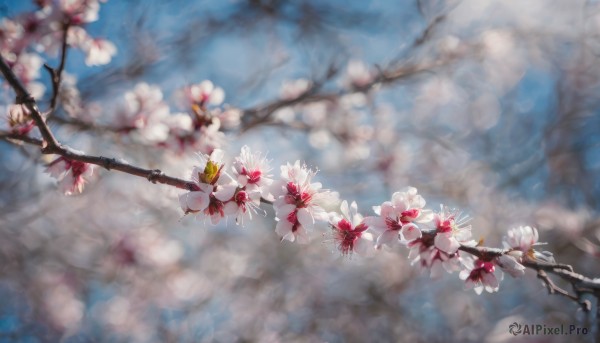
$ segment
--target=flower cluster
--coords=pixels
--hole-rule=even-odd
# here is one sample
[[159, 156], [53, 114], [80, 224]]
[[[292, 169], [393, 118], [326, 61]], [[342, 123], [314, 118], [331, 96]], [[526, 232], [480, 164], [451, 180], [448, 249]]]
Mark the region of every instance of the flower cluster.
[[366, 86], [370, 84], [374, 79], [374, 74], [368, 67], [364, 62], [357, 60], [350, 60], [347, 66], [346, 73], [346, 77], [344, 82], [348, 88], [361, 88]]
[[8, 124], [12, 132], [21, 135], [25, 135], [29, 133], [35, 126], [34, 122], [30, 115], [28, 108], [23, 104], [14, 104], [8, 106], [8, 113], [7, 118]]
[[460, 254], [459, 250], [460, 246], [474, 246], [476, 243], [471, 239], [471, 227], [468, 223], [468, 218], [463, 216], [455, 211], [451, 211], [447, 208], [441, 206], [441, 212], [433, 214], [433, 222], [435, 230], [431, 233], [427, 234], [408, 243], [410, 250], [409, 258], [415, 263], [419, 263], [422, 268], [431, 270], [432, 277], [439, 277], [443, 269], [450, 273], [460, 270], [467, 262], [466, 257]]
[[508, 250], [505, 254], [498, 258], [498, 265], [514, 277], [523, 275], [525, 268], [521, 263], [526, 260], [537, 261], [541, 261], [549, 263], [555, 263], [552, 253], [545, 251], [541, 252], [534, 250], [534, 246], [545, 244], [538, 242], [539, 237], [536, 229], [529, 226], [522, 226], [509, 230], [504, 238], [503, 245]]
[[133, 131], [140, 136], [142, 140], [153, 142], [160, 142], [167, 139], [169, 129], [165, 122], [169, 114], [169, 107], [163, 100], [163, 94], [159, 87], [145, 83], [138, 83], [132, 91], [126, 92], [124, 96], [125, 101], [117, 116], [117, 125], [120, 131], [125, 132]]
[[235, 179], [224, 170], [223, 151], [219, 149], [214, 150], [212, 155], [200, 154], [201, 161], [200, 166], [193, 169], [192, 176], [194, 187], [190, 192], [183, 194], [179, 197], [180, 204], [185, 213], [194, 213], [199, 218], [209, 217], [212, 224], [216, 225], [219, 221], [227, 216], [235, 217], [238, 224], [242, 224], [245, 218], [252, 219], [252, 213], [256, 213], [259, 208], [262, 194], [267, 194], [263, 188], [268, 186], [272, 181], [268, 175], [269, 169], [267, 162], [261, 154], [257, 153], [252, 154], [247, 147], [243, 147], [241, 156], [236, 158], [233, 170]]
[[417, 224], [431, 222], [433, 213], [430, 210], [424, 209], [426, 203], [422, 196], [418, 194], [417, 189], [413, 187], [409, 187], [403, 191], [394, 193], [391, 200], [373, 208], [375, 212], [378, 216], [366, 217], [367, 224], [377, 233], [377, 246], [379, 249], [383, 245], [392, 246], [400, 242], [409, 243], [420, 238], [422, 234], [421, 230]]
[[316, 182], [312, 183], [312, 179], [317, 173], [309, 169], [304, 165], [300, 165], [300, 161], [296, 161], [293, 165], [288, 163], [287, 165], [281, 167], [281, 180], [276, 183], [273, 188], [273, 193], [276, 198], [273, 205], [275, 210], [277, 223], [276, 230], [277, 234], [282, 237], [282, 240], [297, 241], [300, 243], [307, 243], [310, 237], [309, 235], [314, 227], [316, 222], [320, 222], [324, 223], [328, 221], [329, 216], [325, 208], [333, 204], [337, 201], [337, 194], [323, 189], [321, 183]]
[[356, 202], [352, 202], [349, 208], [347, 201], [344, 200], [340, 206], [341, 214], [335, 213], [331, 214], [330, 224], [333, 231], [334, 239], [340, 252], [344, 255], [348, 255], [352, 253], [356, 253], [363, 256], [368, 255], [373, 251], [373, 237], [371, 233], [367, 232], [369, 228], [365, 222], [362, 215], [358, 213], [358, 208]]
[[[308, 130], [308, 141], [311, 146], [317, 149], [327, 149], [331, 151], [336, 149], [332, 142], [337, 141], [343, 145], [343, 149], [338, 150], [340, 155], [347, 163], [365, 159], [370, 155], [371, 143], [376, 136], [374, 128], [365, 118], [366, 107], [369, 103], [367, 94], [363, 94], [369, 89], [364, 87], [372, 81], [368, 76], [352, 75], [351, 71], [356, 63], [351, 63], [348, 68], [350, 74], [341, 82], [346, 91], [338, 97], [319, 99], [310, 99], [306, 101], [298, 101], [299, 99], [308, 95], [320, 86], [306, 79], [285, 80], [280, 89], [280, 98], [283, 104], [289, 101], [290, 105], [281, 107], [274, 112], [273, 116], [275, 120], [292, 127], [300, 126]], [[365, 68], [365, 64], [357, 63]]]
[[[37, 99], [42, 98], [47, 88], [39, 80], [41, 76], [41, 69], [44, 64], [44, 56], [56, 56], [60, 50], [65, 38], [69, 47], [79, 49], [84, 52], [86, 65], [91, 66], [108, 64], [117, 51], [116, 46], [107, 40], [90, 36], [84, 26], [97, 20], [101, 2], [106, 0], [41, 0], [34, 3], [38, 6], [37, 10], [13, 17], [0, 19], [0, 53], [8, 65], [32, 96]], [[8, 123], [11, 130], [19, 134], [25, 135], [33, 128], [33, 124], [25, 113], [17, 108], [18, 104], [8, 110]], [[77, 111], [77, 103], [79, 95], [73, 84], [70, 88], [71, 102], [65, 101], [65, 110], [70, 116]], [[65, 100], [66, 92], [61, 95], [61, 100]]]
[[238, 127], [243, 112], [238, 109], [226, 106], [222, 108], [214, 106], [220, 106], [224, 99], [224, 91], [207, 80], [199, 83], [183, 87], [175, 92], [174, 97], [179, 107], [187, 112], [172, 113], [159, 86], [139, 83], [132, 90], [125, 93], [123, 103], [117, 112], [113, 124], [118, 131], [144, 143], [156, 145], [180, 153], [190, 150], [198, 151], [204, 154], [211, 154], [214, 150], [222, 147], [225, 142], [225, 136], [222, 130]]
[[477, 294], [481, 294], [484, 289], [490, 293], [497, 292], [499, 288], [499, 284], [503, 277], [503, 274], [496, 267], [495, 261], [494, 261], [479, 258], [473, 261], [469, 258], [466, 268], [461, 271], [459, 277], [465, 281], [465, 285], [468, 289], [473, 288]]
[[117, 51], [115, 45], [109, 41], [104, 39], [91, 37], [84, 28], [86, 24], [96, 21], [102, 0], [45, 0], [36, 2], [39, 7], [37, 11], [12, 18], [3, 20], [0, 24], [0, 35], [3, 39], [0, 43], [0, 51], [12, 64], [20, 64], [31, 73], [36, 73], [42, 63], [24, 63], [23, 59], [31, 60], [40, 58], [34, 53], [26, 52], [28, 47], [34, 47], [36, 51], [41, 51], [51, 55], [56, 54], [60, 47], [64, 30], [68, 28], [67, 42], [70, 46], [81, 49], [86, 55], [86, 64], [90, 66], [95, 65], [101, 65], [109, 63]]
[[268, 174], [270, 168], [264, 157], [244, 146], [240, 155], [233, 161], [232, 176], [226, 173], [222, 150], [215, 150], [210, 156], [201, 154], [202, 166], [194, 168], [192, 178], [195, 188], [180, 197], [180, 204], [185, 213], [194, 213], [201, 217], [210, 217], [213, 224], [228, 216], [236, 217], [236, 223], [243, 223], [244, 219], [250, 219], [262, 202], [272, 202], [275, 211], [276, 233], [283, 240], [301, 243], [308, 243], [318, 224], [328, 224], [335, 245], [342, 255], [360, 254], [367, 257], [378, 250], [394, 248], [403, 245], [410, 249], [409, 259], [423, 269], [429, 270], [432, 277], [439, 277], [445, 269], [448, 273], [458, 272], [466, 287], [474, 289], [477, 294], [498, 291], [505, 271], [514, 277], [523, 276], [525, 268], [523, 264], [527, 260], [554, 263], [551, 253], [533, 250], [539, 244], [537, 229], [529, 227], [519, 227], [510, 230], [504, 240], [505, 249], [497, 249], [492, 252], [478, 247], [478, 243], [473, 240], [469, 218], [458, 211], [442, 206], [438, 213], [426, 208], [426, 201], [413, 186], [392, 194], [392, 199], [372, 208], [376, 215], [364, 217], [359, 213], [356, 202], [338, 201], [338, 194], [322, 187], [321, 183], [312, 181], [317, 173], [298, 161], [281, 166], [280, 180], [273, 181]]

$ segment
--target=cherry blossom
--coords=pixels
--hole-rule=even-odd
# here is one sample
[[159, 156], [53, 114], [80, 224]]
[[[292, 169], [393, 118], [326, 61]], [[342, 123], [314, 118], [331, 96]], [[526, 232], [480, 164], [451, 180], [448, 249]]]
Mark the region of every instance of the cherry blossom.
[[514, 228], [508, 231], [503, 242], [504, 247], [519, 250], [527, 253], [537, 244], [539, 238], [537, 229], [533, 228], [529, 226], [519, 226], [521, 227]]
[[287, 81], [283, 83], [280, 94], [280, 97], [285, 100], [289, 100], [297, 98], [308, 90], [312, 85], [311, 81], [304, 79], [296, 79], [298, 80]]
[[194, 149], [204, 153], [209, 153], [224, 146], [226, 141], [225, 134], [220, 129], [220, 123], [217, 119], [207, 126], [202, 126], [191, 134], [183, 137], [184, 141], [184, 144], [187, 144]]
[[78, 161], [68, 159], [64, 157], [60, 157], [48, 164], [46, 172], [59, 181], [59, 188], [65, 195], [69, 195], [82, 192], [87, 178], [93, 174], [93, 165]]
[[368, 228], [363, 219], [363, 216], [358, 213], [357, 204], [353, 201], [349, 207], [348, 202], [344, 200], [341, 204], [341, 214], [335, 213], [331, 214], [330, 224], [333, 231], [333, 238], [340, 252], [344, 255], [348, 255], [354, 253], [361, 255], [367, 255], [372, 252], [373, 244], [373, 238], [371, 234], [367, 232]]
[[[462, 270], [459, 275], [460, 278], [465, 281], [465, 287], [469, 289], [473, 288], [477, 294], [481, 294], [484, 289], [490, 293], [497, 292], [499, 289], [499, 284], [503, 277], [502, 272], [495, 267], [495, 262], [481, 259], [477, 259], [474, 261], [468, 261], [466, 264], [466, 269]], [[497, 272], [500, 276], [495, 276]]]
[[[196, 112], [199, 110], [204, 109], [209, 105], [219, 105], [223, 102], [225, 95], [223, 89], [219, 87], [215, 87], [212, 82], [208, 80], [201, 81], [203, 82], [185, 87], [179, 91], [177, 95], [181, 104], [184, 108], [192, 108]], [[194, 108], [198, 106], [198, 110]]]
[[59, 7], [62, 12], [67, 16], [71, 23], [76, 24], [81, 24], [93, 22], [98, 19], [99, 5], [99, 0], [59, 0]]
[[539, 238], [537, 229], [529, 226], [519, 226], [521, 227], [514, 228], [508, 231], [506, 236], [504, 237], [503, 244], [506, 249], [510, 249], [514, 255], [518, 255], [517, 251], [520, 252], [526, 257], [535, 260], [540, 260], [554, 263], [554, 259], [552, 253], [545, 251], [541, 252], [534, 250], [534, 246], [543, 245], [544, 243], [537, 242]]
[[514, 277], [518, 277], [524, 275], [525, 268], [522, 264], [524, 259], [539, 260], [551, 263], [555, 263], [552, 253], [546, 251], [540, 252], [533, 250], [534, 246], [544, 244], [538, 242], [539, 237], [536, 229], [529, 226], [520, 226], [509, 230], [503, 241], [503, 245], [508, 251], [497, 259], [497, 264], [505, 271]]
[[223, 171], [224, 164], [221, 162], [225, 153], [219, 149], [215, 149], [211, 155], [201, 154], [200, 157], [201, 162], [199, 167], [194, 167], [192, 173], [192, 180], [195, 186], [190, 192], [180, 195], [179, 199], [181, 207], [186, 214], [191, 213], [196, 213], [198, 217], [210, 217], [211, 223], [215, 226], [225, 215], [224, 204], [231, 199], [235, 194], [237, 187], [237, 183]]
[[201, 153], [210, 154], [214, 150], [223, 147], [225, 143], [225, 136], [221, 129], [223, 120], [223, 127], [232, 128], [238, 125], [243, 112], [238, 109], [227, 107], [223, 110], [219, 109], [208, 110], [206, 106], [222, 104], [224, 93], [221, 88], [215, 88], [212, 82], [206, 80], [198, 84], [188, 86], [176, 92], [175, 96], [180, 106], [190, 111], [189, 114], [181, 113], [169, 116], [162, 121], [169, 129], [168, 140], [160, 144], [181, 154], [188, 150], [193, 150]]
[[23, 104], [14, 104], [8, 106], [8, 111], [7, 118], [8, 124], [12, 132], [22, 135], [28, 134], [35, 126], [33, 119], [30, 117], [28, 108]]
[[236, 224], [243, 225], [245, 220], [252, 220], [252, 213], [256, 214], [259, 208], [261, 198], [260, 193], [257, 189], [251, 190], [243, 188], [238, 188], [230, 199], [225, 203], [224, 208], [225, 214], [235, 218]]
[[345, 81], [347, 86], [353, 88], [358, 88], [363, 87], [369, 84], [373, 79], [373, 73], [369, 69], [367, 65], [361, 61], [357, 60], [351, 60], [347, 66], [346, 75], [346, 79]]
[[459, 251], [452, 253], [448, 253], [438, 248], [435, 244], [435, 236], [431, 234], [427, 234], [408, 243], [408, 247], [411, 249], [408, 257], [413, 265], [416, 264], [424, 270], [429, 270], [431, 277], [436, 278], [441, 276], [443, 270], [445, 270], [449, 273], [460, 271], [463, 266], [463, 259]]
[[107, 40], [98, 38], [96, 39], [92, 39], [84, 43], [82, 47], [86, 55], [85, 63], [89, 66], [98, 66], [108, 64], [117, 52], [116, 46], [111, 42]]
[[302, 244], [308, 243], [309, 239], [309, 231], [313, 229], [316, 221], [325, 222], [328, 220], [328, 215], [323, 206], [329, 206], [337, 201], [337, 193], [333, 193], [328, 190], [323, 190], [321, 183], [312, 183], [312, 179], [317, 173], [300, 164], [300, 161], [296, 161], [293, 165], [287, 164], [281, 167], [281, 176], [282, 180], [274, 183], [273, 192], [276, 200], [273, 205], [275, 210], [277, 223], [276, 230], [277, 234], [284, 240], [295, 241]]
[[473, 246], [477, 243], [469, 238], [471, 238], [471, 225], [468, 224], [470, 218], [461, 216], [461, 213], [451, 212], [446, 208], [442, 207], [441, 213], [435, 214], [434, 219], [436, 227], [435, 247], [449, 254], [454, 254], [462, 244]]
[[125, 93], [125, 103], [122, 109], [118, 112], [117, 125], [127, 132], [134, 129], [144, 140], [151, 142], [161, 142], [167, 139], [169, 132], [169, 128], [165, 122], [166, 119], [169, 115], [169, 107], [163, 100], [163, 94], [159, 87], [145, 83], [138, 83], [133, 90]]
[[[0, 24], [0, 50], [33, 97], [37, 99], [43, 96], [45, 88], [41, 82], [35, 81], [40, 77], [39, 72], [44, 61], [39, 54], [56, 55], [62, 45], [63, 30], [68, 29], [68, 40], [69, 46], [78, 48], [86, 52], [86, 65], [98, 65], [107, 64], [116, 53], [116, 46], [107, 40], [90, 37], [82, 26], [98, 19], [99, 0], [57, 0], [55, 1], [41, 1], [37, 4], [41, 9], [14, 18], [10, 20], [3, 20]], [[29, 50], [35, 49], [35, 53]]]
[[216, 149], [223, 147], [226, 141], [224, 133], [220, 129], [220, 122], [217, 118], [213, 118], [210, 124], [195, 125], [194, 121], [188, 114], [182, 113], [167, 116], [163, 121], [169, 128], [168, 140], [160, 144], [175, 152], [181, 154], [189, 150], [193, 150], [206, 154], [210, 154]]
[[[93, 103], [89, 104], [84, 104], [81, 98], [81, 95], [77, 87], [77, 81], [76, 77], [70, 74], [63, 72], [62, 77], [62, 81], [60, 87], [60, 91], [58, 95], [59, 100], [62, 107], [67, 114], [71, 117], [77, 117], [85, 112], [83, 111], [92, 107], [93, 107]], [[86, 111], [87, 114], [91, 111]]]
[[417, 189], [413, 187], [409, 187], [401, 192], [397, 192], [392, 195], [392, 200], [384, 202], [381, 206], [375, 206], [373, 208], [378, 217], [367, 217], [364, 221], [378, 234], [377, 243], [378, 249], [383, 245], [392, 245], [396, 243], [401, 235], [403, 241], [408, 242], [412, 241], [421, 237], [421, 229], [414, 223], [425, 223], [431, 221], [432, 217], [432, 212], [423, 208], [426, 203], [422, 196], [418, 194]]
[[13, 61], [9, 60], [9, 64], [34, 98], [38, 98], [42, 97], [45, 91], [45, 86], [41, 83], [35, 80], [40, 77], [40, 71], [43, 64], [43, 59], [35, 53], [23, 53], [15, 57]]
[[241, 122], [241, 118], [243, 115], [243, 111], [237, 108], [225, 106], [225, 109], [221, 110], [222, 109], [216, 109], [211, 112], [212, 117], [218, 119], [222, 127], [226, 129], [232, 129], [239, 126]]
[[21, 48], [17, 46], [23, 38], [24, 34], [24, 30], [23, 26], [16, 20], [12, 20], [8, 18], [2, 18], [0, 21], [0, 38], [0, 50], [4, 53], [17, 52], [21, 50]]
[[272, 175], [270, 174], [271, 168], [268, 161], [265, 156], [258, 152], [252, 153], [248, 146], [242, 146], [240, 155], [234, 159], [232, 170], [240, 186], [251, 192], [256, 192], [265, 199], [271, 201], [273, 200], [273, 196], [271, 193], [271, 186], [273, 182]]
[[521, 260], [522, 254], [520, 251], [512, 251], [498, 257], [496, 260], [497, 265], [501, 267], [503, 271], [505, 271], [513, 277], [519, 277], [525, 274], [525, 268], [519, 261]]

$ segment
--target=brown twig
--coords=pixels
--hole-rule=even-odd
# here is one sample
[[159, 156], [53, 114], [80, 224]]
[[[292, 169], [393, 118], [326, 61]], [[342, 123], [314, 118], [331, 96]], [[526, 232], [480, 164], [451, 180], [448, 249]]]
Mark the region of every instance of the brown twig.
[[572, 295], [567, 291], [558, 286], [552, 281], [544, 270], [539, 270], [537, 275], [539, 279], [541, 279], [546, 286], [548, 290], [549, 294], [560, 294], [572, 300], [578, 301], [578, 298], [576, 296]]
[[[193, 182], [165, 175], [160, 169], [144, 169], [116, 159], [102, 156], [95, 156], [84, 154], [74, 150], [69, 147], [62, 145], [60, 148], [52, 153], [62, 156], [70, 160], [75, 160], [100, 166], [108, 170], [117, 170], [129, 174], [145, 178], [154, 183], [159, 183], [168, 185], [183, 189], [192, 190], [194, 186]], [[38, 139], [13, 133], [0, 132], [0, 139], [7, 140], [17, 140], [43, 148], [43, 141]], [[50, 153], [42, 151], [44, 153]]]
[[36, 102], [13, 72], [5, 61], [3, 57], [0, 56], [0, 70], [8, 82], [16, 93], [16, 103], [25, 105], [29, 111], [44, 140], [42, 143], [42, 152], [47, 153], [53, 153], [61, 148], [59, 144], [46, 124], [42, 116], [37, 107]]
[[265, 123], [270, 122], [272, 114], [279, 109], [299, 104], [310, 103], [327, 100], [332, 100], [342, 96], [357, 93], [366, 93], [380, 85], [393, 83], [449, 64], [456, 60], [457, 56], [452, 56], [449, 58], [441, 60], [437, 60], [427, 63], [416, 64], [409, 63], [385, 70], [380, 70], [370, 82], [362, 86], [336, 91], [318, 92], [324, 83], [328, 78], [315, 82], [313, 86], [293, 99], [279, 99], [263, 105], [244, 110], [244, 118], [248, 119], [242, 131], [246, 131], [259, 125]]
[[0, 132], [0, 139], [8, 141], [19, 141], [33, 145], [36, 145], [41, 147], [43, 143], [42, 140], [36, 138], [30, 137], [26, 135], [22, 135], [17, 133], [7, 132]]
[[52, 97], [50, 103], [50, 107], [47, 113], [48, 118], [52, 117], [56, 109], [59, 94], [60, 90], [60, 86], [62, 81], [62, 75], [65, 68], [68, 48], [68, 32], [70, 27], [70, 23], [66, 22], [63, 25], [63, 33], [61, 49], [59, 66], [55, 69], [49, 66], [48, 64], [44, 64], [44, 68], [50, 73], [53, 91]]
[[47, 125], [38, 109], [35, 101], [5, 62], [0, 56], [0, 70], [8, 82], [17, 94], [17, 102], [27, 106], [33, 119], [41, 133], [43, 139], [42, 141], [25, 136], [9, 133], [0, 136], [1, 137], [20, 140], [32, 144], [40, 146], [42, 153], [47, 154], [56, 154], [61, 156], [70, 160], [75, 160], [100, 166], [108, 170], [116, 170], [136, 176], [143, 177], [154, 183], [160, 183], [170, 185], [179, 188], [191, 190], [195, 186], [192, 182], [169, 176], [166, 175], [157, 169], [153, 170], [141, 168], [113, 158], [87, 155], [74, 150], [68, 146], [62, 145], [58, 142]]
[[48, 121], [59, 124], [63, 125], [67, 125], [75, 128], [82, 131], [89, 131], [98, 133], [109, 132], [116, 133], [125, 131], [129, 129], [124, 127], [119, 127], [108, 125], [99, 124], [94, 122], [90, 122], [77, 118], [67, 118], [60, 116], [53, 116], [48, 118]]
[[[574, 272], [572, 266], [566, 264], [554, 263], [534, 259], [526, 255], [522, 259], [521, 264], [525, 267], [536, 271], [538, 278], [542, 280], [547, 289], [550, 294], [559, 294], [568, 298], [578, 303], [584, 311], [590, 311], [592, 308], [591, 302], [583, 297], [586, 294], [591, 294], [600, 300], [600, 279], [592, 279], [581, 274]], [[481, 259], [491, 261], [511, 251], [508, 249], [503, 249], [480, 246], [472, 246], [460, 245], [459, 250]], [[550, 278], [548, 274], [552, 274], [561, 278], [571, 284], [576, 295], [572, 294], [555, 284]], [[424, 230], [422, 234], [424, 239], [433, 240], [436, 234], [436, 230]]]
[[[592, 306], [589, 300], [583, 298], [585, 294], [591, 294], [598, 298], [600, 297], [600, 279], [592, 279], [581, 274], [574, 272], [572, 266], [566, 264], [554, 263], [536, 260], [526, 256], [523, 258], [522, 265], [537, 272], [537, 276], [543, 281], [550, 294], [560, 294], [576, 302], [586, 311], [590, 311]], [[507, 253], [510, 250], [477, 246], [475, 247], [462, 245], [459, 249], [479, 258], [490, 261]], [[552, 274], [561, 278], [571, 284], [576, 295], [573, 295], [556, 285], [550, 278], [548, 274]], [[424, 235], [431, 235], [433, 232], [425, 232]]]

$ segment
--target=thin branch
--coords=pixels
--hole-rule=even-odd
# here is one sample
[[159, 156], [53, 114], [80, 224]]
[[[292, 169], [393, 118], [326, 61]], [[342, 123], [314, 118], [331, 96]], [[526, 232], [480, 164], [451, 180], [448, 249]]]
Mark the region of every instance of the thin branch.
[[32, 144], [40, 146], [43, 154], [56, 154], [70, 160], [75, 160], [100, 166], [108, 170], [116, 170], [133, 175], [145, 178], [154, 183], [160, 183], [169, 185], [184, 189], [192, 190], [194, 186], [193, 182], [165, 175], [163, 172], [157, 169], [152, 170], [141, 168], [109, 157], [87, 155], [74, 150], [67, 146], [61, 145], [55, 138], [47, 125], [38, 109], [35, 101], [27, 91], [6, 63], [3, 58], [0, 58], [0, 69], [7, 81], [13, 88], [17, 94], [17, 103], [22, 103], [26, 105], [30, 111], [32, 117], [39, 129], [44, 140], [40, 141], [29, 137], [12, 134], [4, 134], [4, 138], [17, 139]]
[[497, 248], [483, 247], [478, 246], [476, 247], [461, 245], [459, 248], [459, 250], [463, 251], [475, 256], [484, 260], [491, 260], [497, 257], [501, 256], [506, 253], [506, 250]]
[[380, 70], [371, 82], [359, 87], [354, 87], [350, 89], [336, 91], [318, 92], [327, 78], [315, 83], [313, 86], [293, 99], [281, 99], [275, 100], [267, 104], [244, 110], [244, 118], [252, 119], [247, 122], [242, 131], [246, 131], [254, 127], [264, 123], [269, 123], [271, 119], [271, 115], [279, 109], [299, 104], [310, 103], [327, 100], [332, 100], [342, 96], [357, 93], [366, 93], [382, 84], [389, 84], [450, 64], [457, 59], [458, 55], [441, 60], [437, 60], [427, 63], [417, 64], [404, 64], [397, 67], [386, 70]]
[[[600, 279], [591, 279], [580, 274], [561, 268], [548, 269], [548, 266], [541, 267], [536, 261], [525, 261], [523, 265], [538, 271], [538, 278], [542, 279], [551, 294], [556, 293], [563, 295], [578, 303], [584, 311], [588, 312], [592, 310], [592, 305], [590, 301], [584, 298], [584, 294], [591, 294], [597, 297], [600, 296]], [[554, 284], [548, 276], [547, 272], [558, 276], [570, 283], [576, 294], [575, 297]]]
[[68, 32], [70, 27], [70, 23], [66, 22], [63, 25], [63, 33], [61, 50], [60, 57], [59, 67], [55, 69], [44, 63], [44, 68], [50, 73], [53, 91], [53, 92], [47, 116], [48, 118], [52, 117], [56, 109], [57, 103], [58, 98], [60, 90], [60, 86], [62, 81], [62, 75], [65, 68], [67, 53], [68, 49]]
[[578, 298], [576, 296], [572, 295], [567, 291], [556, 285], [549, 277], [545, 271], [541, 270], [539, 270], [537, 275], [539, 279], [541, 279], [546, 286], [548, 290], [549, 294], [559, 294], [564, 296], [572, 300], [578, 301]]
[[24, 104], [28, 109], [45, 142], [42, 148], [42, 152], [48, 153], [52, 153], [60, 149], [59, 143], [58, 142], [46, 124], [42, 116], [37, 107], [35, 100], [28, 92], [24, 86], [9, 67], [4, 58], [0, 56], [0, 70], [17, 95], [16, 100], [16, 104]]
[[[591, 294], [597, 297], [600, 297], [600, 279], [592, 279], [581, 274], [574, 272], [572, 266], [565, 264], [547, 262], [534, 259], [525, 255], [520, 262], [524, 267], [535, 270], [538, 276], [544, 283], [550, 294], [559, 294], [568, 298], [576, 302], [586, 311], [591, 311], [591, 304], [588, 300], [583, 298], [584, 294]], [[503, 249], [479, 246], [472, 246], [460, 245], [459, 250], [470, 254], [478, 258], [488, 261], [492, 261], [510, 251], [509, 249]], [[561, 278], [571, 284], [576, 295], [573, 295], [556, 285], [550, 278], [548, 274], [552, 274]], [[436, 234], [436, 230], [425, 230], [422, 232], [424, 240], [433, 240]]]
[[[115, 170], [148, 179], [151, 183], [159, 183], [168, 185], [183, 189], [190, 190], [194, 189], [194, 184], [193, 182], [165, 175], [160, 169], [144, 169], [116, 159], [102, 156], [95, 156], [84, 154], [74, 150], [67, 146], [62, 145], [58, 151], [52, 153], [65, 157], [66, 159], [78, 161], [96, 165], [104, 168], [107, 170]], [[42, 149], [43, 141], [38, 139], [13, 133], [0, 132], [0, 139], [9, 141], [16, 140], [41, 147]]]
[[75, 118], [67, 118], [60, 116], [51, 116], [53, 117], [48, 117], [48, 121], [63, 125], [67, 125], [75, 128], [82, 131], [90, 131], [99, 133], [108, 132], [116, 133], [125, 131], [130, 128], [124, 127], [120, 127], [108, 125], [104, 125]]
[[[522, 265], [537, 272], [538, 277], [543, 281], [550, 294], [560, 294], [576, 302], [586, 311], [590, 311], [592, 306], [589, 301], [583, 298], [584, 293], [591, 294], [597, 297], [600, 296], [600, 279], [592, 279], [581, 274], [574, 272], [572, 266], [566, 264], [554, 263], [536, 260], [526, 256], [523, 258]], [[510, 250], [478, 246], [474, 247], [461, 245], [458, 249], [479, 258], [490, 261], [507, 253]], [[576, 295], [571, 294], [558, 286], [549, 278], [548, 273], [555, 275], [570, 283]], [[435, 235], [434, 231], [427, 231], [423, 235]]]
[[21, 135], [16, 133], [8, 132], [0, 132], [0, 139], [11, 142], [14, 141], [19, 141], [30, 144], [35, 145], [42, 147], [43, 141], [36, 138], [30, 137], [26, 135]]

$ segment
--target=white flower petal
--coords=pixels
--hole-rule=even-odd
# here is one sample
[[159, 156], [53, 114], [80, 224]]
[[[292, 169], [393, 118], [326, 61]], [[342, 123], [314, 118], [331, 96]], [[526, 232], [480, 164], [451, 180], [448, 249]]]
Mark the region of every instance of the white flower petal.
[[286, 238], [288, 234], [292, 233], [293, 224], [286, 220], [282, 220], [277, 223], [275, 232], [280, 236], [293, 242], [294, 239], [292, 239]]
[[221, 201], [226, 201], [230, 200], [233, 196], [237, 188], [236, 184], [232, 184], [228, 185], [218, 186], [216, 191], [214, 193], [215, 198], [216, 198]]
[[412, 241], [421, 237], [422, 235], [421, 231], [416, 225], [412, 224], [407, 224], [402, 227], [401, 232], [403, 238], [407, 241]]
[[383, 245], [393, 245], [398, 242], [398, 231], [387, 230], [384, 232], [378, 237], [377, 242], [377, 246], [380, 247]]
[[346, 218], [350, 218], [349, 209], [348, 204], [346, 200], [343, 200], [340, 207], [341, 212]]
[[495, 289], [499, 288], [499, 282], [495, 275], [492, 273], [483, 272], [481, 278], [482, 276], [482, 281], [484, 284], [485, 285]]
[[219, 105], [224, 101], [225, 95], [225, 94], [222, 88], [218, 87], [217, 88], [213, 90], [210, 96], [210, 104], [215, 105]]
[[298, 229], [295, 233], [296, 237], [296, 241], [300, 244], [308, 244], [310, 240], [309, 234], [305, 228], [301, 226]]
[[361, 256], [369, 256], [373, 254], [374, 248], [373, 242], [362, 237], [361, 237], [356, 240], [356, 241], [354, 245], [354, 251]]
[[500, 267], [505, 271], [509, 273], [513, 277], [519, 277], [525, 275], [525, 267], [519, 263], [517, 261], [515, 258], [509, 255], [503, 255], [497, 258], [497, 262]]
[[209, 201], [209, 196], [207, 193], [194, 191], [189, 193], [185, 194], [185, 202], [187, 206], [187, 209], [194, 211], [202, 211], [208, 207]]
[[285, 219], [283, 220], [287, 221], [286, 217], [291, 213], [296, 210], [296, 206], [293, 204], [288, 204], [284, 205], [275, 207], [276, 214], [278, 218]]
[[439, 233], [435, 236], [434, 243], [436, 247], [440, 250], [452, 255], [454, 253], [460, 248], [460, 244], [452, 235], [449, 231], [448, 233]]
[[302, 209], [298, 209], [297, 216], [297, 218], [300, 223], [304, 228], [311, 229], [314, 227], [314, 223], [315, 223], [312, 213], [306, 208], [300, 208]]
[[239, 208], [236, 202], [231, 201], [224, 204], [224, 205], [223, 209], [225, 214], [231, 216], [236, 215], [238, 211]]
[[430, 274], [431, 278], [432, 278], [436, 279], [442, 276], [443, 274], [444, 269], [441, 261], [440, 260], [436, 260], [432, 263], [431, 267], [431, 271]]

